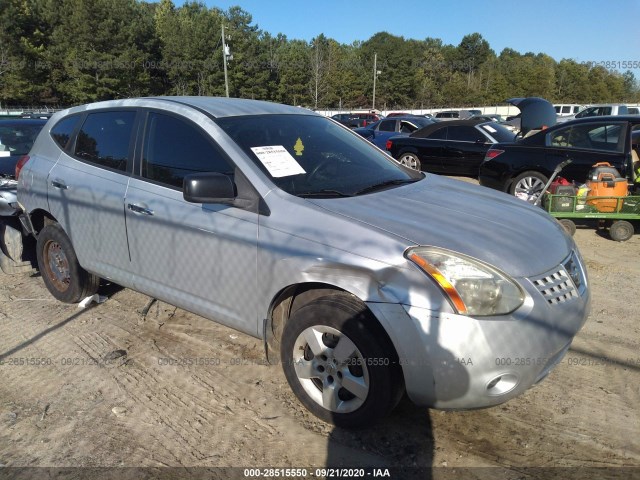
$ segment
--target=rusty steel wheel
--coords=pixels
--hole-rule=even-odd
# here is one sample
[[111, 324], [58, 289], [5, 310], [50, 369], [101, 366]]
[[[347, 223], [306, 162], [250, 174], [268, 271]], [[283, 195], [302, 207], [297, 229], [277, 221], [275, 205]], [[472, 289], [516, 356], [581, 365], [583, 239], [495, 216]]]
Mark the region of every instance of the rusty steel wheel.
[[70, 282], [70, 275], [69, 262], [62, 248], [58, 242], [52, 241], [48, 241], [45, 245], [43, 250], [44, 262], [44, 269], [42, 274], [47, 276], [52, 285], [60, 292], [64, 292], [69, 288]]
[[70, 240], [59, 224], [51, 224], [46, 226], [40, 231], [37, 241], [37, 259], [39, 269], [46, 287], [55, 298], [66, 303], [75, 303], [97, 291], [99, 284], [99, 278], [83, 269], [80, 265]]

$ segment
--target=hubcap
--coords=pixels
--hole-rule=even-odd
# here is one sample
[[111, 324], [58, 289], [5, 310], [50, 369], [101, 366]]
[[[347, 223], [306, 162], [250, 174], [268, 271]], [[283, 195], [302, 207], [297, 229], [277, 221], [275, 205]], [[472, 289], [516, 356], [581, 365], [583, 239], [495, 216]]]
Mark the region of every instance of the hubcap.
[[61, 292], [66, 291], [70, 283], [70, 270], [68, 260], [62, 248], [57, 242], [49, 241], [44, 248], [44, 261], [45, 273], [55, 288]]
[[531, 203], [534, 203], [542, 192], [545, 183], [537, 177], [526, 177], [517, 182], [514, 189], [514, 196]]
[[301, 385], [314, 402], [326, 409], [338, 413], [349, 413], [358, 409], [367, 398], [369, 389], [369, 373], [362, 354], [353, 342], [345, 335], [336, 329], [326, 326], [317, 325], [306, 329], [298, 336], [294, 345], [293, 358], [295, 371]]
[[415, 170], [419, 169], [418, 168], [418, 162], [416, 158], [410, 155], [406, 155], [401, 157], [400, 163], [406, 166]]

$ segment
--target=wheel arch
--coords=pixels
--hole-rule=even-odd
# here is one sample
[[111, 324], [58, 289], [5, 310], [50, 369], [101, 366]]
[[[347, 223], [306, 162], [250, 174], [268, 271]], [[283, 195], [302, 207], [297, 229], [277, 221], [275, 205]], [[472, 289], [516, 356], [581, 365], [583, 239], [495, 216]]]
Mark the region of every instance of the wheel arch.
[[263, 338], [267, 360], [271, 363], [277, 362], [280, 357], [280, 341], [284, 327], [294, 313], [302, 307], [315, 300], [326, 296], [337, 295], [347, 296], [358, 301], [369, 313], [372, 320], [371, 328], [375, 330], [393, 351], [397, 355], [394, 345], [390, 337], [374, 313], [370, 310], [365, 301], [356, 295], [341, 287], [327, 283], [317, 282], [304, 282], [290, 285], [280, 290], [272, 299], [264, 326]]
[[28, 216], [30, 224], [32, 231], [28, 232], [29, 233], [36, 237], [41, 230], [47, 225], [57, 223], [57, 219], [47, 211], [43, 209], [34, 209]]

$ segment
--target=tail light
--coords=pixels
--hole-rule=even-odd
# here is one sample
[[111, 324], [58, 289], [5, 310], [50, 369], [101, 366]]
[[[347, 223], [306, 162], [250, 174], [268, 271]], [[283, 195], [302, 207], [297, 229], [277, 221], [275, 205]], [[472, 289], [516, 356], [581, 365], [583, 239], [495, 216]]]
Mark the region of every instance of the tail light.
[[391, 140], [387, 140], [386, 143], [386, 150], [391, 150], [393, 144]]
[[487, 152], [484, 159], [485, 161], [493, 159], [504, 153], [504, 150], [495, 149], [491, 149], [487, 151]]
[[363, 120], [363, 127], [366, 127], [367, 125], [367, 120]]
[[25, 155], [21, 157], [20, 158], [16, 164], [15, 171], [15, 179], [18, 180], [21, 171], [24, 166], [28, 161], [31, 158], [27, 155]]

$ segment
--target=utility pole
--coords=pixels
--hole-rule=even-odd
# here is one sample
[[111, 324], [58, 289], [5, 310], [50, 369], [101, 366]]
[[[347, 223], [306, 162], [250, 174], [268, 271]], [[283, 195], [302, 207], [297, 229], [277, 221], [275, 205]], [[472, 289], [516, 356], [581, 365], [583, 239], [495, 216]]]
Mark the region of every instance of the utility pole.
[[224, 73], [225, 85], [225, 89], [226, 97], [229, 98], [229, 89], [227, 69], [227, 57], [230, 57], [229, 47], [227, 46], [224, 31], [224, 24], [222, 24], [222, 41], [223, 61]]
[[375, 98], [376, 88], [377, 68], [377, 53], [374, 53], [374, 59], [373, 80], [373, 93], [372, 110], [375, 110]]
[[376, 84], [377, 76], [382, 72], [377, 70], [377, 53], [374, 53], [374, 59], [373, 80], [373, 93], [372, 110], [375, 110], [375, 102], [376, 88]]

